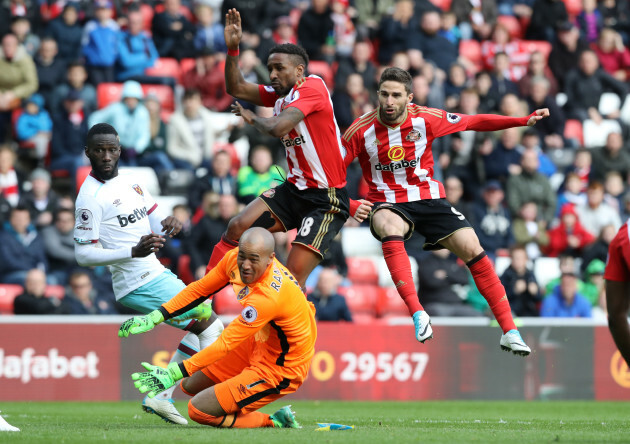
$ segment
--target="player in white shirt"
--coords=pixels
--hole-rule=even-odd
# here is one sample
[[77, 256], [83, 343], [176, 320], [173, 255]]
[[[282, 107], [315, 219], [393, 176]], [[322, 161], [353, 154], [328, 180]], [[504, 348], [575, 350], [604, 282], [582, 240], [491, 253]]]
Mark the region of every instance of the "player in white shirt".
[[[74, 234], [76, 261], [83, 266], [108, 265], [112, 273], [113, 287], [116, 299], [125, 305], [146, 314], [158, 308], [185, 288], [185, 284], [159, 262], [154, 253], [164, 245], [166, 235], [173, 237], [181, 230], [182, 224], [173, 216], [164, 217], [160, 214], [157, 204], [146, 188], [131, 175], [118, 174], [118, 166], [121, 150], [118, 134], [112, 125], [98, 123], [89, 130], [87, 137], [86, 155], [90, 159], [92, 170], [81, 187], [76, 202], [76, 217]], [[184, 308], [178, 317], [167, 323], [177, 328], [187, 331], [170, 362], [181, 362], [212, 343], [220, 336], [223, 326], [208, 303]], [[187, 421], [175, 408], [171, 400], [173, 389], [161, 397], [143, 399], [143, 410], [157, 414], [168, 422], [187, 425]]]

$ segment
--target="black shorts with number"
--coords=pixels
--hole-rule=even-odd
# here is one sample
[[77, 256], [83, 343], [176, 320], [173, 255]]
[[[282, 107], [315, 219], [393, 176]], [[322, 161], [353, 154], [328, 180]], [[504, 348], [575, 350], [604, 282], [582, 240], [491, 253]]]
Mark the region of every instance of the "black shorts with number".
[[323, 257], [328, 249], [330, 242], [337, 234], [349, 217], [349, 198], [345, 188], [314, 189], [300, 190], [294, 185], [287, 181], [275, 188], [270, 189], [261, 194], [260, 198], [283, 225], [286, 231], [298, 228], [297, 237], [293, 243], [302, 244]]
[[[453, 207], [445, 198], [440, 199], [420, 200], [411, 202], [401, 203], [375, 202], [371, 213], [372, 217], [376, 211], [383, 209], [387, 209], [399, 214], [411, 227], [404, 237], [406, 241], [410, 238], [414, 230], [421, 234], [427, 239], [423, 246], [424, 250], [436, 250], [444, 248], [438, 243], [458, 230], [465, 228], [471, 228], [470, 224], [462, 214]], [[381, 240], [374, 230], [371, 217], [370, 222], [370, 228], [374, 237]]]

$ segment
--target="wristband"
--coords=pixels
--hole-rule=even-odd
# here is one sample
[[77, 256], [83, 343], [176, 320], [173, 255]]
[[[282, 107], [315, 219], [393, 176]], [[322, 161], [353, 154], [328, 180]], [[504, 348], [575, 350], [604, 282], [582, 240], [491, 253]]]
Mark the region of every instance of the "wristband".
[[239, 56], [239, 48], [238, 48], [234, 50], [232, 49], [228, 49], [227, 54], [229, 56]]

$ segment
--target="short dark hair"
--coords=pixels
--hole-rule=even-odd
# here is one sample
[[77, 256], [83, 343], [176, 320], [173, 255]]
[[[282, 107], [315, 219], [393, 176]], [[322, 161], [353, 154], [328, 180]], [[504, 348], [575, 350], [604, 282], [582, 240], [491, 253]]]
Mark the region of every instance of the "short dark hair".
[[275, 53], [279, 53], [291, 55], [294, 60], [296, 65], [303, 64], [306, 69], [309, 61], [309, 58], [305, 50], [301, 47], [297, 45], [288, 43], [284, 43], [273, 47], [269, 50], [268, 57]]
[[384, 70], [379, 81], [378, 87], [379, 91], [383, 82], [392, 81], [400, 83], [404, 85], [406, 90], [407, 94], [410, 94], [412, 90], [412, 85], [413, 79], [409, 72], [408, 72], [396, 67], [390, 67]]
[[87, 135], [87, 144], [89, 144], [93, 138], [97, 135], [104, 135], [111, 134], [117, 137], [119, 136], [116, 130], [112, 125], [105, 123], [97, 123], [90, 128]]
[[201, 94], [199, 90], [195, 88], [190, 88], [185, 90], [183, 95], [182, 100], [186, 100], [196, 96], [201, 96]]

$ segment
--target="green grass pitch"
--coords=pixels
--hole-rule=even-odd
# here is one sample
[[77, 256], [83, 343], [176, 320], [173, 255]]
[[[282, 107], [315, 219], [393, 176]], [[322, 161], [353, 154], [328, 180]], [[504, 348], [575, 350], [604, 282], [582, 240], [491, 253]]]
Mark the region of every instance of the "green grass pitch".
[[[11, 424], [20, 428], [22, 432], [0, 432], [0, 443], [94, 443], [105, 442], [128, 443], [248, 443], [379, 443], [383, 442], [402, 443], [479, 443], [630, 442], [630, 403], [625, 402], [561, 401], [534, 402], [449, 401], [433, 402], [374, 402], [294, 401], [276, 402], [262, 410], [270, 414], [283, 405], [291, 403], [303, 428], [298, 430], [290, 429], [215, 429], [191, 423], [187, 426], [176, 426], [164, 423], [157, 416], [143, 413], [138, 402], [0, 402], [1, 415]], [[347, 431], [315, 432], [316, 422], [334, 422], [356, 426], [355, 430]], [[176, 405], [181, 412], [186, 412], [186, 402], [178, 401]]]

